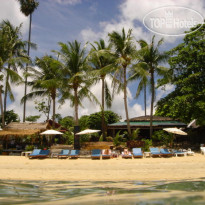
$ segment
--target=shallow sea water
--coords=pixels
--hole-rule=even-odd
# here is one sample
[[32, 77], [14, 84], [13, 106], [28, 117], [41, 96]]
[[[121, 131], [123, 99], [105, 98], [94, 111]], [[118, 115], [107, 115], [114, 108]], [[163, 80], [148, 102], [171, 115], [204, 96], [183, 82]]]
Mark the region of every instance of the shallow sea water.
[[182, 205], [205, 204], [205, 179], [201, 179], [200, 181], [158, 181], [150, 182], [128, 181], [115, 182], [107, 181], [102, 182], [100, 181], [93, 182], [85, 181], [73, 181], [69, 182], [59, 181], [46, 182], [32, 181], [0, 181], [0, 204], [14, 205], [15, 204], [59, 204], [80, 204], [91, 205], [98, 204], [102, 205], [105, 204], [116, 205], [120, 204], [133, 205], [148, 205], [152, 204], [157, 205]]

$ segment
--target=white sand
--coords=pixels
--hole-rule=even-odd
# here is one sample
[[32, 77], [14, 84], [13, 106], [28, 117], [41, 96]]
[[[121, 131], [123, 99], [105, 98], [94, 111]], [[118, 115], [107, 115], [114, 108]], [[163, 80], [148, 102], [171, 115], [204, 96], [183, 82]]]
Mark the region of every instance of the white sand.
[[30, 160], [24, 156], [0, 156], [0, 179], [5, 180], [40, 180], [44, 181], [48, 180], [80, 181], [84, 180], [95, 181], [113, 181], [136, 180], [142, 181], [165, 180], [193, 180], [201, 178], [205, 176], [205, 156], [197, 153], [195, 156], [165, 158], [154, 158], [132, 159], [120, 159], [122, 157], [106, 160], [76, 159], [78, 160], [64, 159], [34, 159]]

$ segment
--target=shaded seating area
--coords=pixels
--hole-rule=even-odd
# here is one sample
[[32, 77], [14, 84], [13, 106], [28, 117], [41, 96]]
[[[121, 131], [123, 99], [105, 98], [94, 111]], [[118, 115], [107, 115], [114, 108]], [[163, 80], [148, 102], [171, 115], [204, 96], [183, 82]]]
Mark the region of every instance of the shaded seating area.
[[91, 159], [100, 159], [101, 155], [101, 150], [99, 149], [93, 149], [91, 155]]
[[70, 160], [71, 159], [75, 159], [79, 158], [79, 155], [80, 151], [78, 150], [71, 150], [71, 151], [69, 155]]
[[133, 148], [132, 151], [133, 157], [136, 158], [143, 158], [143, 154], [141, 148]]
[[68, 158], [69, 156], [70, 150], [66, 149], [62, 149], [60, 153], [58, 155], [58, 159], [63, 158]]
[[111, 154], [112, 154], [110, 149], [103, 149], [102, 152], [102, 159], [110, 159], [111, 158]]
[[161, 156], [161, 152], [160, 152], [159, 148], [155, 147], [151, 147], [153, 148], [150, 148], [151, 157], [160, 157]]
[[39, 158], [38, 159], [48, 158], [50, 153], [50, 150], [44, 150], [38, 149], [34, 149], [32, 153], [29, 155], [29, 159], [32, 159], [37, 158], [35, 159]]
[[128, 159], [132, 159], [132, 155], [130, 151], [127, 150], [129, 149], [124, 149], [124, 150], [121, 155], [123, 157], [121, 158]]
[[169, 152], [169, 150], [165, 148], [161, 149], [160, 150], [161, 156], [164, 157], [172, 157], [173, 155], [173, 153], [171, 152]]

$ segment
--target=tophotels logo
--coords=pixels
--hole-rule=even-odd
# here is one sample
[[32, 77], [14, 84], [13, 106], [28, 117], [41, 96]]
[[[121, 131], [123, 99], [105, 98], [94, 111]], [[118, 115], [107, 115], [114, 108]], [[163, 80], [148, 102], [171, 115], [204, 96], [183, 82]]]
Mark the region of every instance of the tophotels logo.
[[168, 36], [177, 36], [184, 35], [188, 34], [183, 32], [188, 31], [192, 28], [199, 24], [201, 24], [202, 25], [195, 30], [193, 31], [188, 32], [190, 33], [195, 31], [199, 29], [203, 24], [203, 16], [198, 12], [192, 9], [186, 8], [187, 7], [171, 6], [167, 6], [165, 7], [158, 8], [154, 10], [153, 10], [146, 15], [145, 16], [143, 20], [143, 23], [146, 28], [155, 33]]

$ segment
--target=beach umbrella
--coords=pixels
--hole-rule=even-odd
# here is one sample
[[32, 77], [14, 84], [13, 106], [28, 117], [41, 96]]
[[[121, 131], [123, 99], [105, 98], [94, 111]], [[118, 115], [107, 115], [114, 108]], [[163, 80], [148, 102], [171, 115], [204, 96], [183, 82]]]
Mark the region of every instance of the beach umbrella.
[[186, 135], [188, 134], [180, 129], [176, 128], [165, 128], [162, 130], [164, 130], [171, 133], [179, 135]]
[[50, 129], [52, 130], [47, 130], [39, 134], [44, 135], [60, 135], [58, 134], [62, 135], [64, 133], [54, 130]]
[[76, 133], [76, 135], [80, 135], [89, 134], [100, 132], [102, 130], [97, 130], [88, 129], [84, 130], [80, 132]]
[[61, 135], [64, 133], [54, 130], [50, 129], [52, 130], [47, 130], [39, 134], [44, 135], [46, 135], [46, 137], [48, 141], [49, 144], [50, 142], [50, 136], [53, 135]]

